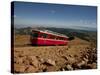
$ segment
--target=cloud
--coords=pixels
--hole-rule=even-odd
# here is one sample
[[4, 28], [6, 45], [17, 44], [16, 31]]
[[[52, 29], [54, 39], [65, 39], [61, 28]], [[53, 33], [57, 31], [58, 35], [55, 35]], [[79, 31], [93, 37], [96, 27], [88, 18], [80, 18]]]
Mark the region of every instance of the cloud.
[[52, 11], [50, 12], [54, 14], [56, 11], [54, 10], [50, 10]]

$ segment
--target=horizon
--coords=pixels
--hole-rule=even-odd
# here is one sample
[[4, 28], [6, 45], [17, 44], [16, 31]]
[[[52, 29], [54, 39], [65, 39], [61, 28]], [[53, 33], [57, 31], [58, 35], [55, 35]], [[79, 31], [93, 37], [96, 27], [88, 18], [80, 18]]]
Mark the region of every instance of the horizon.
[[23, 27], [25, 26], [20, 27], [21, 25], [17, 26], [18, 27], [14, 26], [15, 29], [19, 29], [28, 28], [45, 28], [43, 29], [48, 28], [58, 28], [63, 29], [61, 28], [66, 29], [70, 29], [75, 30], [79, 30], [92, 31], [96, 31], [97, 33], [97, 28], [86, 28], [88, 27], [84, 28], [86, 27], [81, 28], [77, 28], [65, 27], [67, 28], [61, 27], [48, 27], [38, 26], [30, 27], [32, 26], [27, 26]]

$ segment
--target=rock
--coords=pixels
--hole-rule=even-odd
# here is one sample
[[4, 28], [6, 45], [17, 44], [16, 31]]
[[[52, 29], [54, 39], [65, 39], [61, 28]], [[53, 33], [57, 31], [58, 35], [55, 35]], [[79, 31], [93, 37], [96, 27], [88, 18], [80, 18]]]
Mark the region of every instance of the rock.
[[14, 58], [14, 62], [18, 64], [24, 63], [23, 62], [23, 57], [16, 57], [18, 58]]
[[84, 56], [88, 59], [89, 58], [88, 55]]
[[85, 58], [82, 59], [87, 63], [89, 60]]
[[72, 66], [68, 64], [66, 67], [68, 70], [73, 70]]
[[41, 71], [45, 72], [47, 71], [47, 70], [46, 68]]
[[69, 55], [69, 57], [72, 57], [72, 55]]
[[44, 63], [44, 64], [54, 66], [56, 65], [55, 61], [51, 60], [52, 59], [47, 59]]
[[94, 52], [96, 49], [97, 48], [93, 48]]
[[97, 67], [97, 63], [92, 63], [92, 69], [96, 69]]
[[23, 62], [23, 64], [28, 65], [30, 65], [30, 61], [26, 59], [24, 59]]
[[29, 56], [28, 55], [27, 60], [29, 60], [31, 66], [32, 65], [36, 67], [40, 66], [39, 65], [39, 62], [37, 58], [34, 56]]
[[37, 60], [36, 56], [27, 56], [27, 59], [31, 61]]
[[78, 65], [76, 64], [78, 63], [73, 63], [72, 66], [74, 70], [77, 69], [79, 69]]
[[18, 64], [14, 64], [14, 72], [17, 73], [23, 73], [25, 71], [26, 67], [25, 65]]
[[77, 56], [79, 55], [74, 55], [75, 58], [79, 57]]
[[93, 64], [88, 64], [88, 66], [92, 69], [96, 69], [97, 68], [97, 64], [95, 63], [91, 63]]
[[40, 69], [42, 70], [46, 68], [46, 65], [41, 64], [39, 68]]
[[62, 71], [66, 71], [65, 68], [62, 68]]
[[60, 56], [63, 58], [67, 61], [68, 61], [68, 60], [66, 56]]
[[65, 68], [60, 68], [60, 71], [65, 71]]
[[40, 63], [44, 63], [46, 61], [42, 58], [39, 58]]
[[40, 66], [39, 65], [39, 62], [36, 60], [33, 61], [29, 63], [36, 67]]
[[67, 57], [69, 64], [72, 64], [76, 62], [77, 60], [76, 59], [71, 57]]
[[30, 73], [35, 72], [37, 72], [38, 69], [33, 66], [29, 65], [26, 70], [26, 72]]
[[27, 52], [21, 51], [20, 51], [18, 56], [21, 57], [25, 56], [25, 53]]
[[52, 66], [49, 66], [45, 69], [47, 69], [47, 72], [56, 71], [56, 67]]
[[82, 61], [76, 65], [79, 67], [80, 67], [86, 64], [86, 62], [84, 61]]

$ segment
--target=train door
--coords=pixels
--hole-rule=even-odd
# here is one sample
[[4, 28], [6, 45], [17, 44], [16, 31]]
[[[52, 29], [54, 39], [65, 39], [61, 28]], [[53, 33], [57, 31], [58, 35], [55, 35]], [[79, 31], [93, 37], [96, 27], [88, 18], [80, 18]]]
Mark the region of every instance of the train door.
[[46, 41], [47, 37], [47, 34], [43, 34], [44, 41], [43, 42], [44, 45], [47, 45], [47, 39]]
[[37, 43], [38, 39], [37, 41], [38, 36], [38, 32], [36, 31], [32, 31], [30, 39], [31, 39], [32, 46], [33, 45], [37, 45]]

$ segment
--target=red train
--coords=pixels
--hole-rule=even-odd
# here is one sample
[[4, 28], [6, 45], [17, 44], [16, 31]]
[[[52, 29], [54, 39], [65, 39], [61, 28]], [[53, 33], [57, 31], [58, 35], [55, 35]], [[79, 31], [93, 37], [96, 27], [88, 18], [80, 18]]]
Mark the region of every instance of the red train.
[[32, 45], [49, 45], [47, 46], [54, 45], [67, 45], [69, 41], [69, 38], [66, 36], [65, 35], [54, 32], [46, 30], [45, 31], [37, 30], [32, 30], [31, 39], [30, 38]]

